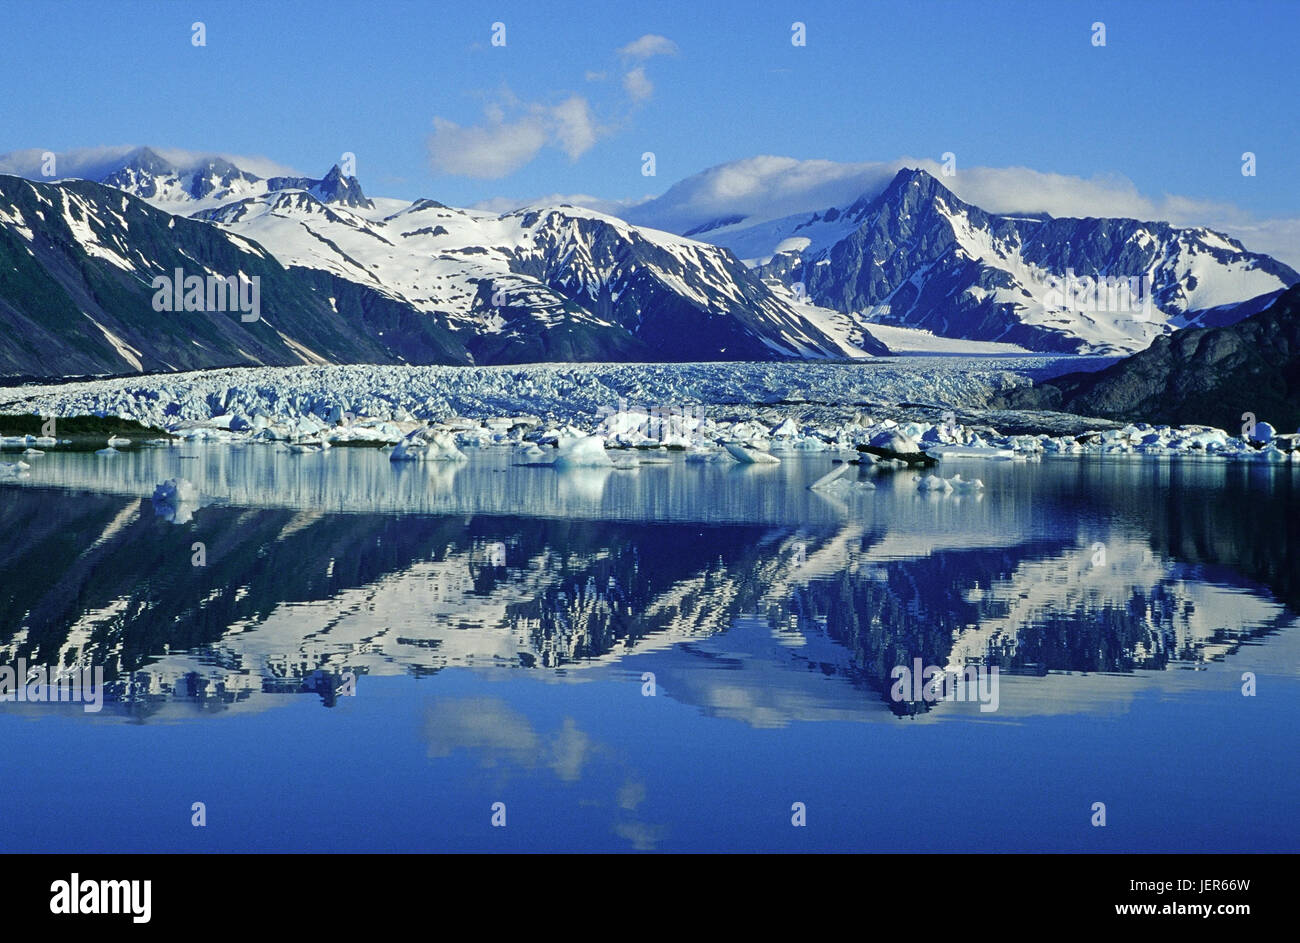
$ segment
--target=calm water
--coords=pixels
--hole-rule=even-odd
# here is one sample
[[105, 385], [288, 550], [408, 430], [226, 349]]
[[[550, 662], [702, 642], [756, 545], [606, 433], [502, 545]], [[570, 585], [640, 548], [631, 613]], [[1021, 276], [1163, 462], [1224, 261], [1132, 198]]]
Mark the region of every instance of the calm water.
[[[98, 714], [74, 704], [0, 703], [0, 851], [487, 850], [916, 850], [1299, 851], [1300, 471], [1185, 461], [1058, 460], [944, 465], [987, 484], [982, 495], [919, 496], [913, 472], [877, 476], [877, 491], [825, 497], [806, 487], [831, 467], [829, 458], [789, 456], [779, 468], [673, 463], [607, 472], [511, 467], [503, 453], [479, 453], [468, 465], [397, 465], [373, 449], [293, 456], [264, 448], [188, 447], [102, 457], [52, 454], [35, 460], [30, 480], [0, 484], [0, 663], [104, 667], [109, 694]], [[921, 664], [999, 666], [997, 705], [892, 698], [891, 668]], [[172, 516], [148, 500], [156, 483], [180, 475], [197, 484], [202, 500]], [[190, 824], [194, 802], [206, 804], [206, 827]], [[1092, 826], [1095, 802], [1105, 803], [1106, 827]], [[793, 803], [804, 803], [806, 827], [792, 825]], [[505, 803], [505, 828], [491, 824], [496, 802]]]

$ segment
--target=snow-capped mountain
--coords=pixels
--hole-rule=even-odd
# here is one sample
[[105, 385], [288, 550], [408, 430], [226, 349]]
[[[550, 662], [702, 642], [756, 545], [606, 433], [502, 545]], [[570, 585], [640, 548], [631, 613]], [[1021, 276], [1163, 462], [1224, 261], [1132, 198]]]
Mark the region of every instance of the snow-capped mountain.
[[473, 212], [422, 199], [391, 215], [363, 214], [319, 201], [309, 190], [285, 190], [243, 199], [195, 216], [265, 245], [283, 264], [321, 270], [363, 284], [423, 312], [438, 313], [474, 338], [467, 342], [480, 362], [556, 359], [768, 359], [774, 356], [842, 357], [885, 352], [869, 335], [854, 345], [840, 342], [798, 313], [800, 308], [770, 289], [725, 250], [677, 236], [636, 228], [616, 218], [566, 205], [531, 207], [500, 215]]
[[[411, 310], [368, 289], [321, 272], [289, 271], [257, 243], [202, 222], [169, 214], [123, 192], [88, 181], [41, 183], [0, 174], [0, 373], [38, 376], [183, 370], [226, 365], [330, 363], [465, 363], [471, 358], [445, 320], [435, 314], [411, 318]], [[216, 298], [209, 278], [234, 278], [256, 290], [257, 315], [227, 303], [211, 309], [158, 308], [157, 277], [174, 280], [176, 271], [205, 283], [198, 295]]]
[[[342, 362], [491, 364], [548, 361], [689, 361], [858, 358], [890, 352], [871, 329], [914, 328], [944, 338], [1058, 352], [1129, 353], [1183, 327], [1230, 323], [1264, 307], [1270, 298], [1300, 279], [1295, 271], [1216, 232], [1134, 220], [991, 214], [962, 200], [923, 170], [900, 170], [885, 187], [844, 206], [759, 222], [753, 215], [719, 213], [679, 236], [569, 204], [540, 204], [502, 213], [457, 209], [425, 198], [412, 203], [367, 197], [357, 179], [335, 166], [322, 177], [255, 174], [222, 157], [192, 157], [140, 147], [93, 169], [105, 189], [77, 181], [0, 186], [0, 230], [18, 263], [0, 275], [0, 304], [15, 332], [0, 350], [0, 367], [9, 373], [114, 372], [256, 363]], [[270, 318], [280, 336], [268, 346], [234, 341], [246, 326], [222, 340], [171, 337], [172, 325], [153, 333], [140, 286], [201, 259], [205, 274], [259, 271], [276, 262]], [[139, 209], [135, 201], [237, 239], [222, 242]], [[68, 328], [82, 314], [95, 320], [104, 336], [71, 344]], [[1090, 279], [1119, 279], [1118, 283], [1090, 293]], [[91, 282], [90, 269], [116, 286], [111, 292]], [[34, 286], [59, 285], [48, 305]], [[164, 230], [186, 234], [179, 245], [168, 245]], [[324, 305], [325, 319], [306, 316]]]
[[[92, 355], [59, 360], [62, 346], [44, 347], [42, 358], [14, 350], [3, 366], [8, 372], [45, 374], [61, 362], [71, 371], [178, 369], [245, 363], [313, 362], [508, 363], [543, 361], [689, 361], [854, 358], [888, 351], [866, 332], [827, 331], [784, 291], [767, 284], [726, 249], [625, 223], [619, 219], [566, 205], [529, 207], [501, 215], [454, 209], [428, 199], [409, 204], [367, 198], [356, 180], [334, 167], [322, 178], [283, 176], [263, 178], [216, 157], [181, 164], [139, 148], [102, 174], [103, 184], [129, 196], [119, 209], [113, 192], [77, 181], [35, 184], [29, 193], [14, 179], [0, 194], [0, 229], [7, 225], [35, 259], [48, 259], [30, 247], [55, 245], [92, 260], [115, 280], [130, 272], [134, 289], [201, 257], [184, 246], [141, 245], [124, 215], [143, 213], [134, 199], [231, 236], [238, 248], [274, 260], [289, 271], [276, 277], [282, 293], [295, 283], [297, 309], [329, 305], [331, 321], [345, 317], [370, 338], [354, 351], [285, 334], [308, 352], [288, 359], [233, 342], [210, 349], [196, 361], [188, 350], [152, 351], [146, 325], [148, 305], [116, 313], [100, 308], [92, 317], [114, 321], [135, 341], [106, 326], [118, 343], [108, 340]], [[7, 286], [0, 276], [0, 295], [30, 323], [16, 330], [42, 334], [36, 298], [6, 299]], [[42, 202], [63, 206], [79, 224], [58, 226], [35, 206]], [[80, 226], [80, 208], [110, 231]], [[74, 299], [85, 286], [64, 284], [59, 294]], [[202, 274], [230, 273], [216, 264]], [[70, 301], [70, 308], [87, 311], [84, 302]], [[153, 229], [160, 219], [144, 212]]]
[[179, 162], [166, 159], [149, 147], [131, 150], [111, 172], [96, 175], [95, 181], [122, 190], [147, 201], [161, 209], [181, 215], [188, 215], [248, 197], [284, 190], [305, 190], [321, 201], [357, 208], [372, 209], [375, 204], [364, 195], [356, 177], [343, 175], [337, 164], [321, 179], [296, 176], [276, 176], [265, 178], [244, 170], [222, 157], [201, 157]]
[[761, 360], [776, 357], [845, 358], [887, 353], [887, 348], [865, 332], [828, 331], [783, 292], [772, 290], [726, 251], [712, 245], [635, 226], [607, 215], [566, 205], [527, 207], [501, 216], [456, 209], [426, 198], [407, 205], [367, 199], [355, 177], [344, 177], [337, 165], [323, 178], [281, 176], [262, 179], [220, 159], [206, 158], [184, 168], [143, 147], [102, 180], [171, 212], [183, 213], [259, 241], [284, 265], [318, 270], [369, 287], [398, 303], [447, 318], [478, 363], [544, 360]]
[[[757, 223], [723, 217], [691, 229], [693, 236], [730, 249], [764, 277], [796, 290], [804, 301], [840, 312], [843, 330], [864, 329], [874, 322], [919, 328], [947, 337], [1015, 343], [1036, 350], [1105, 353], [1129, 352], [1145, 348], [1155, 338], [1202, 319], [1200, 313], [1276, 292], [1300, 280], [1300, 274], [1271, 257], [1247, 251], [1239, 242], [1213, 231], [1131, 219], [1055, 218], [1045, 215], [993, 215], [961, 200], [924, 170], [902, 170], [879, 195], [861, 198], [849, 205]], [[1088, 292], [1088, 281], [1100, 277], [1122, 278], [1136, 290], [1130, 304]], [[1141, 304], [1149, 288], [1151, 305]]]

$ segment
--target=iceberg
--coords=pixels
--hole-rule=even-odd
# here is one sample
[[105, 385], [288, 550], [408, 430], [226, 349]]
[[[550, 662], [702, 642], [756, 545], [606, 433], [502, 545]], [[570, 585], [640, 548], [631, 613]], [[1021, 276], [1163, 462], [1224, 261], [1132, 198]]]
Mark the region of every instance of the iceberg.
[[953, 490], [953, 485], [948, 481], [936, 475], [928, 475], [917, 482], [917, 491], [922, 491], [938, 493], [945, 493]]
[[743, 464], [780, 464], [780, 459], [769, 453], [753, 447], [748, 447], [735, 443], [726, 443], [725, 448], [737, 461]]
[[609, 467], [613, 464], [606, 452], [604, 440], [597, 436], [578, 436], [559, 440], [554, 464], [556, 468], [593, 467]]
[[826, 488], [848, 471], [851, 466], [845, 463], [837, 466], [809, 486], [809, 490], [815, 491], [821, 489]]
[[948, 480], [935, 475], [930, 475], [923, 478], [917, 483], [917, 490], [936, 493], [972, 493], [980, 491], [985, 487], [980, 479], [963, 480], [959, 473]]
[[183, 524], [191, 520], [199, 502], [199, 493], [197, 487], [185, 478], [173, 478], [158, 484], [152, 496], [152, 501], [156, 515], [172, 523]]

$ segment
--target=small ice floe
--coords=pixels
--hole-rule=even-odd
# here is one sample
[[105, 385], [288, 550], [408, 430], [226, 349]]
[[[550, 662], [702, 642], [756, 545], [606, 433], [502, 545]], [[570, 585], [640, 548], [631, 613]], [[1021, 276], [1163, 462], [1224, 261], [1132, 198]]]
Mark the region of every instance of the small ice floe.
[[23, 454], [29, 456], [42, 456], [46, 454], [44, 451], [33, 448], [27, 448]]
[[780, 464], [780, 459], [766, 451], [755, 447], [752, 443], [748, 446], [737, 443], [725, 443], [726, 450], [739, 462], [743, 464]]
[[846, 463], [837, 466], [809, 486], [809, 490], [817, 490], [826, 488], [846, 473], [852, 467]]
[[173, 478], [160, 483], [155, 489], [152, 498], [155, 514], [172, 523], [183, 524], [191, 520], [199, 504], [199, 491], [193, 483], [183, 478]]
[[1016, 456], [1016, 452], [1012, 449], [999, 448], [988, 446], [939, 445], [926, 449], [926, 455], [941, 461], [953, 459], [978, 458], [1002, 460], [1013, 460]]
[[953, 490], [953, 485], [948, 481], [936, 475], [928, 475], [919, 480], [917, 484], [917, 490], [926, 492], [943, 493], [949, 492]]
[[596, 436], [578, 436], [559, 439], [554, 465], [557, 469], [572, 468], [588, 468], [611, 467], [612, 463], [606, 451], [603, 438]]
[[108, 447], [96, 451], [95, 455], [106, 456], [113, 456], [121, 454], [117, 449], [110, 445]]
[[548, 451], [533, 443], [528, 443], [519, 446], [513, 450], [511, 458], [511, 465], [531, 466], [551, 463], [547, 456]]
[[107, 441], [107, 445], [110, 447], [114, 447], [127, 446], [131, 444], [131, 440], [128, 438], [116, 436], [110, 436]]
[[948, 480], [936, 475], [927, 475], [917, 483], [917, 490], [934, 493], [972, 493], [980, 491], [985, 487], [980, 479], [963, 480], [959, 473]]
[[27, 463], [20, 461], [16, 463], [0, 463], [0, 478], [18, 478], [29, 477], [27, 473], [30, 467]]
[[[809, 486], [810, 490], [826, 495], [844, 496], [876, 490], [876, 485], [870, 480], [857, 480], [856, 475], [856, 466], [845, 463], [838, 466]], [[854, 472], [854, 476], [846, 475], [850, 471]]]
[[422, 430], [416, 430], [396, 445], [389, 456], [391, 462], [416, 461], [468, 461], [467, 456], [456, 446], [454, 434], [447, 431], [426, 432]]
[[714, 449], [699, 449], [688, 451], [685, 456], [685, 462], [695, 464], [712, 464], [731, 460], [725, 451]]
[[291, 443], [287, 446], [287, 450], [291, 453], [296, 454], [307, 454], [318, 453], [323, 451], [320, 443], [308, 442]]

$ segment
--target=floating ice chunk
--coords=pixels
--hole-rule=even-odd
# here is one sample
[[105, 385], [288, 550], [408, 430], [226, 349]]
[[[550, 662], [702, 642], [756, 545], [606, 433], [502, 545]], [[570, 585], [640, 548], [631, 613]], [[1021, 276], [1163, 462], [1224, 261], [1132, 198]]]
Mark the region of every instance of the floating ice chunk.
[[941, 445], [926, 449], [926, 454], [941, 461], [950, 459], [967, 458], [980, 458], [1006, 460], [1015, 459], [1015, 452], [1010, 449], [997, 448], [988, 446], [981, 447], [975, 446]]
[[780, 464], [780, 459], [773, 455], [752, 446], [747, 447], [736, 443], [726, 443], [724, 448], [739, 462], [745, 464]]
[[160, 483], [155, 489], [152, 499], [156, 515], [176, 524], [188, 523], [199, 504], [199, 493], [197, 487], [185, 478], [173, 478]]
[[23, 455], [34, 456], [41, 456], [47, 454], [44, 451], [33, 448], [29, 448], [24, 451]]
[[926, 476], [917, 483], [918, 490], [936, 493], [973, 493], [983, 490], [985, 484], [979, 479], [965, 480], [958, 474], [949, 479], [933, 475]]
[[468, 461], [467, 456], [457, 447], [454, 436], [450, 433], [439, 431], [430, 435], [423, 456], [425, 460], [436, 461]]
[[948, 481], [936, 475], [928, 475], [921, 479], [917, 484], [917, 490], [938, 493], [945, 493], [953, 490], [953, 485]]
[[900, 455], [921, 455], [921, 448], [915, 439], [896, 429], [888, 429], [872, 437], [869, 444], [873, 447], [885, 450]]
[[106, 456], [114, 456], [122, 453], [111, 445], [103, 449], [96, 451], [95, 455]]
[[837, 466], [809, 486], [809, 490], [819, 490], [828, 486], [847, 472], [852, 466], [846, 463]]
[[859, 480], [842, 477], [833, 480], [826, 485], [816, 489], [820, 493], [827, 494], [846, 495], [876, 490], [876, 485], [868, 480]]
[[984, 486], [983, 482], [979, 479], [965, 480], [958, 474], [948, 481], [956, 493], [971, 493], [983, 490]]
[[420, 440], [413, 440], [407, 439], [398, 443], [393, 449], [389, 456], [391, 462], [416, 461], [423, 459], [424, 443]]
[[597, 436], [579, 436], [559, 440], [554, 465], [558, 468], [591, 467], [609, 467], [613, 465], [606, 452], [604, 440]]
[[535, 444], [529, 443], [516, 448], [512, 454], [512, 464], [522, 465], [551, 464], [547, 457], [547, 451]]
[[0, 463], [0, 478], [12, 478], [29, 477], [27, 471], [30, 467], [28, 464], [20, 461], [16, 463]]

